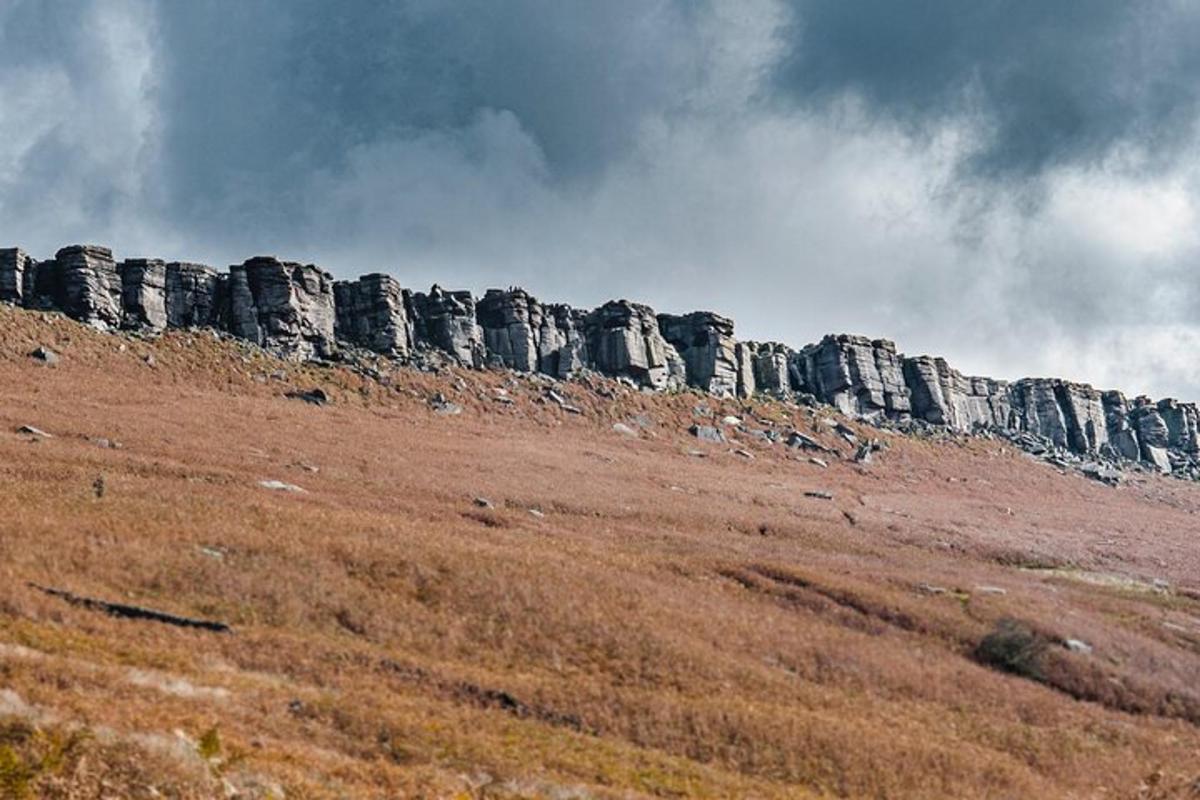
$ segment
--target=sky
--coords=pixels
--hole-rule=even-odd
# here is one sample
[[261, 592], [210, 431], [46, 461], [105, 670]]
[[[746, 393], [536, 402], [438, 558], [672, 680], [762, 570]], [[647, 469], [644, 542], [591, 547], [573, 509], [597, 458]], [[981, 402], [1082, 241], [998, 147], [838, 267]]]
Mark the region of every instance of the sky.
[[227, 265], [260, 253], [319, 264], [340, 278], [386, 270], [409, 288], [523, 286], [540, 299], [590, 307], [617, 296], [649, 303], [660, 311], [714, 310], [734, 318], [738, 337], [803, 345], [838, 331], [894, 339], [905, 353], [942, 355], [964, 372], [1006, 378], [1055, 375], [1136, 393], [1200, 400], [1200, 47], [1200, 4], [1183, 0], [971, 0], [338, 0], [0, 0], [0, 246], [20, 246], [41, 258], [72, 242], [107, 244], [121, 257], [151, 256]]

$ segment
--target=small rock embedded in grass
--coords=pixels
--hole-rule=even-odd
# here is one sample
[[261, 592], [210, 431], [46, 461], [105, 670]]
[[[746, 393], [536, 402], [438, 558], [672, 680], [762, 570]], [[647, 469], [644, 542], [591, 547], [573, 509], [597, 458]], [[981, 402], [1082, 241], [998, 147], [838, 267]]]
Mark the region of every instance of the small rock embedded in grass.
[[734, 449], [733, 453], [748, 460], [754, 460], [754, 455], [748, 451], [744, 449]]
[[36, 427], [29, 425], [23, 425], [18, 428], [16, 432], [20, 434], [25, 434], [40, 438], [53, 438], [52, 434], [50, 434]]
[[305, 489], [296, 485], [277, 480], [264, 480], [259, 482], [260, 486], [270, 490], [291, 492], [292, 493], [308, 493]]
[[430, 407], [436, 414], [443, 415], [456, 415], [461, 414], [463, 410], [462, 406], [449, 401], [443, 394], [439, 392], [432, 397], [428, 402]]
[[817, 499], [829, 500], [833, 500], [833, 494], [829, 492], [820, 490], [804, 491], [804, 496]]
[[1007, 594], [1007, 590], [1003, 588], [994, 586], [981, 586], [976, 587], [976, 591], [982, 594], [1002, 596]]
[[638, 433], [632, 427], [620, 422], [612, 424], [612, 430], [619, 434], [633, 438], [638, 438]]
[[729, 426], [735, 426], [740, 425], [742, 421], [739, 417], [731, 415], [727, 415], [722, 418], [722, 424]]
[[475, 506], [488, 509], [494, 509], [494, 504], [490, 500], [484, 497], [475, 497], [473, 501]]
[[286, 397], [290, 399], [297, 399], [313, 405], [320, 406], [329, 405], [330, 399], [325, 391], [318, 387], [305, 391], [295, 391], [286, 393]]
[[95, 495], [98, 499], [104, 496], [106, 489], [106, 483], [103, 474], [96, 477], [93, 483], [93, 490]]
[[40, 346], [28, 354], [30, 358], [46, 366], [54, 366], [58, 364], [60, 360], [59, 355], [45, 346]]
[[699, 440], [712, 443], [721, 443], [725, 442], [725, 438], [721, 431], [711, 426], [694, 424], [688, 429], [690, 433]]
[[808, 459], [809, 463], [810, 463], [824, 469], [828, 467], [828, 463], [820, 458], [812, 457]]
[[533, 516], [540, 519], [545, 517], [545, 513], [538, 509], [529, 509], [529, 513]]
[[1072, 638], [1065, 640], [1064, 645], [1069, 651], [1084, 654], [1089, 654], [1093, 652], [1093, 647], [1082, 640]]

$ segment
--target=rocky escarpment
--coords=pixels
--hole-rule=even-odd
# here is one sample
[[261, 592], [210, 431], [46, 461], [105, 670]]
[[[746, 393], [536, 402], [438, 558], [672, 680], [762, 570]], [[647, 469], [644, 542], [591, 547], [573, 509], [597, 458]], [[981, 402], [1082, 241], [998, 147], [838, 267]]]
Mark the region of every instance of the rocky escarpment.
[[318, 267], [261, 256], [221, 272], [201, 264], [138, 257], [117, 264], [108, 248], [77, 244], [60, 250], [52, 260], [39, 261], [17, 247], [0, 250], [0, 300], [31, 309], [56, 310], [99, 329], [125, 329], [151, 335], [164, 329], [209, 326], [253, 342], [282, 357], [300, 360], [337, 358], [358, 348], [401, 360], [423, 359], [426, 352], [476, 369], [487, 366], [566, 379], [591, 370], [651, 391], [691, 388], [718, 395], [762, 395], [793, 402], [827, 404], [852, 417], [893, 428], [1001, 436], [1057, 464], [1083, 466], [1101, 475], [1110, 466], [1130, 465], [1200, 479], [1200, 408], [1172, 399], [1126, 398], [1122, 393], [1058, 379], [1027, 378], [1013, 382], [964, 375], [939, 357], [902, 355], [890, 340], [835, 334], [798, 349], [778, 342], [737, 341], [733, 320], [710, 311], [658, 315], [650, 306], [625, 300], [610, 301], [590, 311], [561, 304], [544, 304], [522, 288], [490, 289], [478, 300], [469, 290], [447, 291], [435, 285], [428, 293], [411, 292], [392, 276], [376, 273], [338, 282]]

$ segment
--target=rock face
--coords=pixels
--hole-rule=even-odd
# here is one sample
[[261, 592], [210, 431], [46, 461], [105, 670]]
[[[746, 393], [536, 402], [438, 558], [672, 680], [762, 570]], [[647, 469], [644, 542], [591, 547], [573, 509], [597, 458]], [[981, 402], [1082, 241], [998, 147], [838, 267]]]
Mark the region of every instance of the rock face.
[[682, 386], [686, 381], [686, 370], [682, 359], [676, 349], [663, 338], [653, 309], [645, 305], [619, 300], [606, 303], [589, 314], [585, 324], [588, 353], [596, 370], [608, 375], [628, 378], [644, 388], [664, 389]]
[[412, 326], [408, 318], [403, 291], [398, 282], [388, 275], [375, 273], [363, 276], [354, 281], [339, 281], [334, 284], [336, 315], [335, 333], [339, 340], [350, 342], [382, 354], [401, 357], [407, 356], [412, 351], [413, 337]]
[[123, 328], [157, 331], [167, 327], [166, 292], [166, 266], [163, 261], [154, 259], [127, 259], [119, 266], [122, 288]]
[[754, 350], [749, 343], [737, 342], [735, 348], [737, 367], [737, 384], [736, 388], [737, 396], [744, 398], [753, 396], [757, 390], [754, 368]]
[[34, 259], [19, 248], [0, 249], [0, 301], [21, 305], [24, 300], [26, 275], [35, 265]]
[[181, 328], [227, 324], [223, 317], [228, 317], [228, 276], [221, 276], [214, 270], [206, 265], [183, 262], [170, 262], [165, 266], [165, 287], [167, 326], [171, 328]]
[[465, 290], [449, 292], [434, 284], [428, 294], [416, 293], [411, 296], [414, 328], [414, 342], [442, 350], [453, 356], [463, 364], [479, 368], [483, 366], [485, 359], [485, 352], [481, 330], [476, 321], [475, 302], [471, 292]]
[[1108, 416], [1101, 393], [1090, 386], [1054, 379], [1023, 379], [1012, 386], [1012, 403], [1018, 428], [1049, 440], [1056, 446], [1079, 453], [1096, 454], [1108, 443]]
[[794, 351], [782, 344], [774, 342], [759, 343], [755, 342], [740, 343], [746, 350], [753, 376], [755, 391], [779, 397], [788, 395], [794, 388], [791, 376], [791, 367], [796, 356]]
[[663, 338], [682, 356], [685, 367], [686, 380], [689, 385], [719, 396], [732, 396], [738, 393], [739, 373], [733, 320], [711, 312], [699, 311], [680, 316], [667, 314], [656, 315]]
[[586, 313], [564, 304], [551, 304], [544, 307], [538, 337], [538, 368], [540, 372], [561, 379], [567, 378], [588, 367], [590, 363], [585, 327]]
[[540, 336], [543, 326], [543, 311], [539, 302], [522, 289], [514, 288], [506, 291], [490, 288], [476, 305], [476, 318], [481, 329], [485, 348], [490, 362], [523, 372], [535, 372], [540, 366], [539, 347]]
[[230, 268], [229, 303], [230, 331], [236, 335], [256, 343], [285, 358], [299, 360], [330, 357], [335, 349], [335, 315], [332, 277], [315, 266], [281, 261], [272, 257], [257, 257]]
[[1008, 386], [1005, 382], [964, 375], [952, 368], [944, 359], [926, 356], [904, 358], [902, 365], [904, 379], [910, 390], [912, 414], [913, 418], [959, 431], [970, 431], [986, 427], [1004, 428], [1008, 426], [1011, 406]]
[[77, 245], [64, 248], [58, 252], [52, 265], [38, 265], [38, 294], [48, 293], [55, 306], [72, 318], [101, 329], [112, 329], [120, 327], [122, 320], [122, 283], [110, 249], [89, 245]]
[[820, 343], [806, 347], [793, 358], [800, 389], [810, 393], [847, 414], [871, 418], [906, 419], [911, 412], [910, 394], [904, 378], [901, 362], [893, 342], [850, 335], [825, 336]]

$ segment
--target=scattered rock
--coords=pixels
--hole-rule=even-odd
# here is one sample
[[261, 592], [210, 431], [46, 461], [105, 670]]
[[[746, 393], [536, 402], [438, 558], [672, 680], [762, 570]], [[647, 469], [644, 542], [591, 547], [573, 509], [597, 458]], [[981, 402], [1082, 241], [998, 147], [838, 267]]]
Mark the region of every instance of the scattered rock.
[[829, 492], [821, 490], [810, 490], [804, 492], [804, 496], [811, 498], [827, 500], [833, 500], [833, 494]]
[[916, 587], [921, 593], [932, 595], [942, 595], [946, 594], [948, 590], [944, 587], [933, 585], [926, 583], [921, 583]]
[[103, 475], [99, 475], [92, 484], [94, 493], [97, 498], [103, 498], [106, 490], [106, 483]]
[[1093, 647], [1082, 640], [1070, 638], [1065, 640], [1064, 645], [1069, 651], [1085, 654], [1089, 654], [1093, 652]]
[[545, 517], [545, 513], [538, 509], [529, 509], [529, 513], [533, 516], [540, 519]]
[[693, 436], [702, 441], [713, 443], [724, 443], [726, 440], [723, 433], [718, 429], [711, 426], [694, 424], [689, 427], [689, 431]]
[[475, 497], [473, 501], [474, 505], [481, 508], [492, 509], [494, 508], [494, 504], [488, 499], [484, 497]]
[[974, 590], [980, 594], [1001, 596], [1007, 594], [1007, 590], [1001, 587], [989, 586], [979, 586]]
[[22, 425], [16, 429], [16, 432], [20, 434], [25, 434], [40, 438], [53, 438], [52, 435], [36, 427], [29, 425]]
[[824, 469], [828, 467], [828, 463], [822, 459], [814, 457], [810, 457], [808, 460], [810, 463]]
[[324, 406], [330, 404], [330, 399], [327, 393], [322, 389], [318, 387], [304, 391], [294, 391], [288, 392], [284, 395], [290, 399], [297, 399], [316, 406]]
[[294, 493], [306, 493], [308, 491], [296, 485], [277, 480], [264, 480], [259, 482], [260, 486], [269, 490], [284, 491]]
[[735, 455], [737, 455], [748, 460], [754, 460], [755, 456], [747, 450], [743, 449], [736, 449], [732, 451]]
[[439, 392], [434, 395], [428, 402], [431, 409], [436, 413], [442, 415], [456, 415], [461, 414], [463, 410], [462, 406], [449, 401], [443, 394]]
[[45, 346], [40, 346], [28, 354], [30, 358], [46, 366], [54, 366], [58, 364], [60, 360], [59, 355]]
[[739, 417], [728, 415], [723, 417], [721, 421], [723, 425], [730, 426], [736, 426], [741, 425], [742, 421]]
[[638, 432], [629, 426], [620, 422], [612, 424], [612, 430], [619, 434], [633, 438], [638, 438]]

